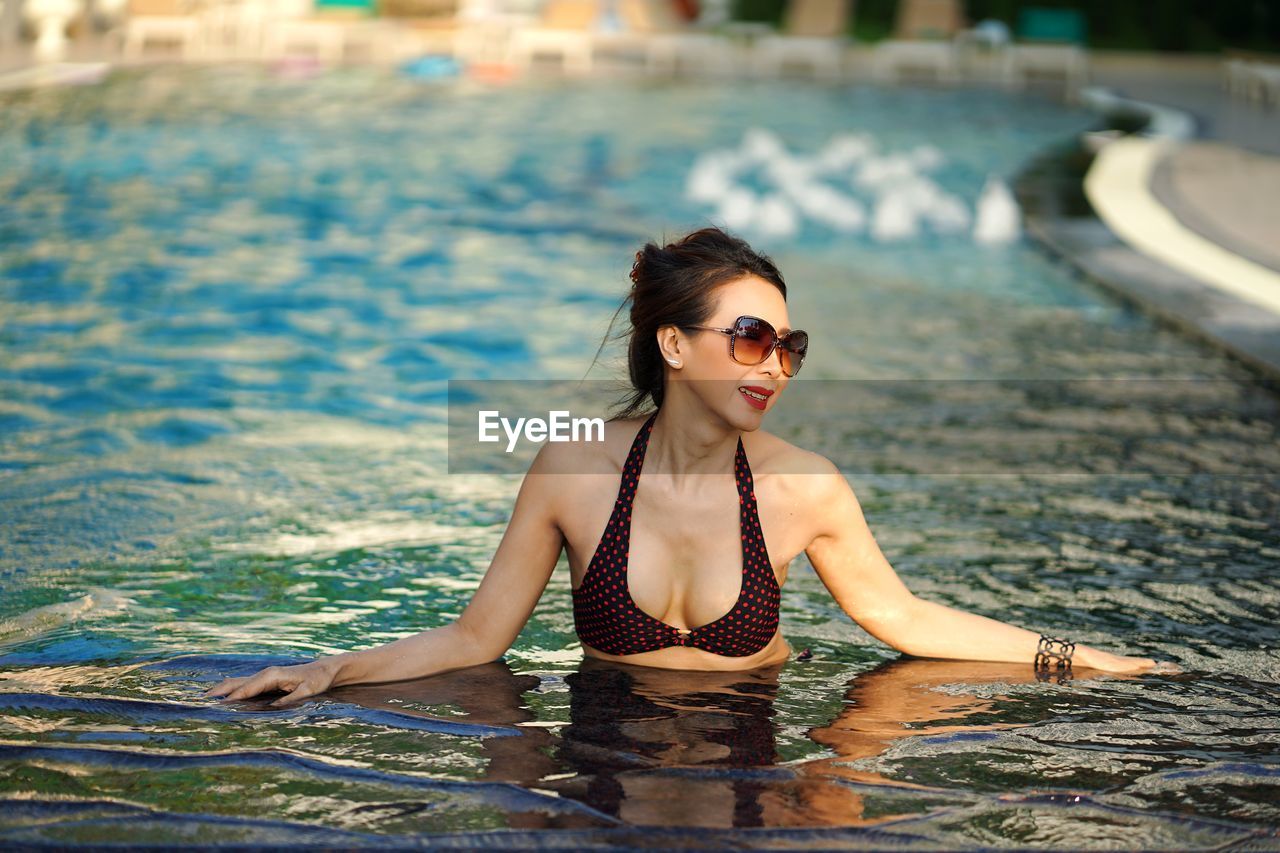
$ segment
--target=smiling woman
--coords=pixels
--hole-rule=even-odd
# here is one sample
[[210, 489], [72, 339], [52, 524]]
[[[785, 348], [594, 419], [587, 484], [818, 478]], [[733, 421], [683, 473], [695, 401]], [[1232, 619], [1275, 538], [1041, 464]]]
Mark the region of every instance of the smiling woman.
[[[209, 694], [237, 700], [272, 691], [285, 691], [279, 703], [292, 702], [340, 685], [410, 679], [490, 662], [507, 652], [545, 590], [562, 551], [568, 552], [576, 629], [588, 657], [666, 669], [745, 670], [782, 664], [792, 652], [779, 630], [779, 606], [789, 564], [803, 551], [842, 610], [875, 637], [904, 653], [921, 657], [1025, 663], [1063, 675], [1073, 665], [1113, 672], [1140, 672], [1157, 666], [1153, 659], [1119, 656], [915, 597], [877, 547], [853, 490], [833, 462], [761, 430], [764, 415], [779, 403], [808, 353], [808, 334], [791, 326], [785, 281], [772, 261], [722, 229], [704, 228], [663, 247], [650, 243], [637, 253], [631, 274], [630, 328], [625, 331], [632, 391], [597, 442], [544, 443], [524, 479], [509, 524], [478, 590], [456, 622], [378, 647], [224, 680]], [[588, 475], [570, 490], [552, 473], [570, 466]]]

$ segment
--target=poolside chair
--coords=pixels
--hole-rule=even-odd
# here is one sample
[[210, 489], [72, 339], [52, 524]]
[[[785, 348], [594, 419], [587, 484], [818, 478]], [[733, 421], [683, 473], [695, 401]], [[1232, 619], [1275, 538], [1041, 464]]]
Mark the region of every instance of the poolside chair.
[[[213, 0], [200, 12], [202, 26], [202, 51], [205, 56], [212, 59], [238, 58], [241, 49], [249, 39], [245, 38], [245, 31], [249, 21], [241, 19], [241, 10], [252, 5], [231, 0]], [[256, 44], [260, 39], [260, 27], [259, 33], [255, 33], [252, 41], [254, 45], [251, 55], [257, 55]]]
[[778, 76], [787, 62], [809, 63], [815, 76], [836, 80], [842, 75], [848, 43], [847, 29], [852, 13], [853, 0], [789, 0], [782, 34], [762, 36], [756, 40], [752, 49], [753, 66], [761, 76]]
[[[86, 21], [79, 0], [26, 0], [19, 11], [17, 2], [11, 2], [8, 7], [8, 14], [14, 16], [20, 11], [20, 17], [35, 31], [36, 38], [33, 47], [33, 57], [39, 63], [60, 62], [65, 58], [69, 43], [68, 34], [73, 33]], [[13, 27], [12, 37], [16, 39], [23, 20], [16, 20], [11, 23]], [[4, 44], [0, 41], [0, 58], [3, 54]], [[4, 33], [0, 33], [0, 38], [8, 38]], [[0, 11], [6, 8], [0, 3]]]
[[464, 36], [464, 21], [460, 18], [461, 6], [460, 0], [377, 0], [378, 19], [388, 26], [388, 49], [397, 60], [410, 55], [448, 55], [458, 58], [469, 54]]
[[1280, 107], [1280, 63], [1272, 61], [1254, 61], [1249, 64], [1248, 71], [1251, 83], [1250, 88], [1251, 98], [1255, 98], [1265, 104]]
[[1085, 47], [1086, 39], [1085, 17], [1078, 9], [1026, 7], [1020, 10], [1016, 30], [1016, 42], [1007, 50], [1003, 72], [1006, 84], [1019, 87], [1025, 85], [1029, 72], [1040, 73], [1047, 72], [1059, 74], [1064, 78], [1068, 98], [1073, 99], [1088, 75], [1088, 59]]
[[1253, 84], [1249, 60], [1229, 56], [1223, 60], [1223, 88], [1233, 97], [1251, 96], [1250, 89]]
[[202, 55], [211, 59], [258, 59], [261, 55], [267, 24], [276, 17], [274, 1], [270, 0], [207, 0], [201, 15], [203, 40], [201, 45]]
[[0, 53], [19, 43], [22, 23], [24, 0], [0, 0]]
[[593, 39], [593, 61], [603, 53], [631, 53], [639, 56], [647, 73], [678, 71], [682, 61], [698, 65], [704, 70], [716, 73], [732, 73], [736, 64], [732, 44], [720, 36], [692, 31], [675, 11], [670, 0], [617, 0], [617, 11], [625, 30], [614, 33], [597, 33]]
[[1280, 106], [1280, 59], [1274, 56], [1239, 50], [1228, 50], [1223, 63], [1224, 86], [1233, 98], [1244, 98], [1249, 101]]
[[266, 58], [279, 60], [296, 53], [299, 48], [307, 50], [319, 60], [329, 63], [336, 63], [342, 59], [345, 48], [345, 33], [339, 21], [317, 15], [313, 0], [275, 0], [271, 14], [265, 24], [263, 42], [263, 53]]
[[893, 38], [879, 42], [875, 47], [872, 57], [873, 74], [878, 80], [898, 79], [902, 69], [929, 69], [941, 82], [958, 80], [957, 50], [952, 39], [965, 27], [965, 19], [960, 0], [902, 0], [898, 7]]
[[373, 59], [383, 58], [383, 52], [392, 51], [400, 59], [397, 39], [402, 29], [387, 21], [370, 18], [373, 6], [349, 2], [329, 3], [324, 0], [275, 0], [274, 16], [266, 22], [262, 49], [266, 58], [282, 59], [302, 49], [322, 62], [335, 63], [342, 61], [350, 48], [359, 46]]
[[538, 25], [514, 31], [508, 44], [507, 61], [526, 70], [538, 54], [557, 54], [565, 71], [588, 72], [592, 66], [592, 32], [600, 12], [598, 0], [547, 0]]
[[129, 0], [127, 8], [128, 12], [125, 24], [122, 52], [125, 59], [135, 59], [140, 57], [146, 45], [151, 42], [177, 43], [183, 59], [192, 59], [201, 55], [203, 43], [203, 22], [198, 9], [188, 0]]

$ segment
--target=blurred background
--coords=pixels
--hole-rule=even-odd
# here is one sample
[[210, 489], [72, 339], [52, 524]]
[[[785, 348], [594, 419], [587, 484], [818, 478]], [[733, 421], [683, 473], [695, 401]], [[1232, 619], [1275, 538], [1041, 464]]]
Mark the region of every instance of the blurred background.
[[[1280, 11], [1264, 0], [1167, 0], [1161, 3], [1054, 0], [971, 0], [963, 4], [963, 14], [971, 21], [997, 21], [1012, 29], [1048, 12], [1079, 20], [1077, 36], [1085, 46], [1096, 49], [1170, 52], [1275, 51], [1280, 40]], [[36, 38], [41, 30], [41, 9], [65, 7], [65, 33], [73, 38], [90, 38], [125, 28], [130, 18], [238, 9], [243, 16], [292, 17], [311, 12], [399, 19], [408, 27], [423, 27], [429, 21], [444, 27], [453, 19], [476, 21], [496, 15], [535, 17], [549, 4], [542, 0], [329, 0], [313, 3], [181, 2], [177, 0], [80, 0], [76, 2], [50, 3], [39, 0], [13, 0], [0, 13], [0, 43], [12, 49]], [[786, 23], [788, 0], [670, 0], [660, 15], [707, 28], [731, 22], [757, 22], [781, 29]], [[858, 42], [871, 43], [895, 36], [900, 10], [898, 0], [856, 0], [856, 12], [844, 21], [843, 33]], [[602, 11], [611, 17], [630, 4], [617, 0], [601, 0]], [[826, 0], [826, 5], [843, 5], [843, 0]]]
[[[473, 846], [608, 843], [641, 826], [647, 843], [735, 846], [1172, 847], [1274, 844], [1280, 721], [1280, 440], [1280, 68], [1277, 5], [1267, 2], [980, 2], [976, 0], [466, 0], [4, 0], [0, 18], [0, 838], [37, 844], [135, 842], [402, 844], [447, 833]], [[836, 462], [854, 487], [882, 551], [917, 595], [1109, 650], [1179, 662], [1185, 676], [1038, 682], [1031, 673], [900, 658], [841, 613], [802, 553], [789, 555], [782, 632], [813, 657], [773, 673], [690, 680], [591, 670], [573, 631], [568, 565], [563, 555], [531, 620], [502, 662], [451, 678], [333, 693], [291, 709], [213, 707], [199, 696], [225, 675], [385, 642], [452, 621], [465, 606], [506, 530], [521, 475], [449, 467], [450, 387], [489, 381], [615, 383], [625, 377], [618, 316], [635, 251], [710, 223], [728, 228], [774, 258], [787, 280], [789, 320], [810, 333], [811, 354], [765, 427]]]

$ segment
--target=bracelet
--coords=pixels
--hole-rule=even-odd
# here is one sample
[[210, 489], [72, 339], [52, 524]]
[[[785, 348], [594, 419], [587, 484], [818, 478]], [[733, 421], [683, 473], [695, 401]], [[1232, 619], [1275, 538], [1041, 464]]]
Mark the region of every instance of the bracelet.
[[1064, 685], [1073, 680], [1073, 674], [1071, 669], [1067, 668], [1062, 670], [1040, 669], [1035, 671], [1036, 680], [1039, 682], [1054, 682], [1060, 685]]
[[1072, 657], [1076, 644], [1063, 639], [1053, 638], [1041, 634], [1034, 662], [1034, 667], [1037, 673], [1053, 670], [1070, 671]]

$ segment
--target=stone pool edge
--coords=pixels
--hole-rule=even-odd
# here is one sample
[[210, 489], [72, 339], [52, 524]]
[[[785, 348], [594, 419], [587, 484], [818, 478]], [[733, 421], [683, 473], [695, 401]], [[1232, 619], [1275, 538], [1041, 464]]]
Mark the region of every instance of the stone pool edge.
[[[1094, 164], [1094, 153], [1087, 148], [1085, 139], [1095, 139], [1099, 147], [1107, 145], [1106, 130], [1056, 147], [1036, 158], [1014, 178], [1013, 189], [1023, 210], [1026, 233], [1046, 250], [1066, 260], [1091, 281], [1172, 326], [1229, 355], [1261, 376], [1274, 391], [1280, 392], [1280, 315], [1153, 258], [1129, 245], [1103, 221], [1086, 196], [1085, 181]], [[1114, 108], [1144, 115], [1146, 125], [1141, 135], [1167, 139], [1185, 133], [1192, 121], [1183, 114], [1182, 120], [1167, 108], [1112, 96], [1098, 90], [1085, 102], [1101, 112]]]

